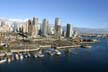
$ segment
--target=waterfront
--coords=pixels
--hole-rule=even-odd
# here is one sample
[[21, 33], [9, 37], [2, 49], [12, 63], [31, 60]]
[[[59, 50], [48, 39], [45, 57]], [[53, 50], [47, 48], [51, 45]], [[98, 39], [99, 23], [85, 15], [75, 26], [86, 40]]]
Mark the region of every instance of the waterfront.
[[89, 49], [81, 48], [71, 48], [67, 51], [69, 52], [64, 52], [64, 50], [60, 50], [62, 51], [62, 55], [58, 56], [52, 56], [46, 55], [45, 57], [41, 58], [29, 58], [21, 60], [17, 60], [10, 63], [4, 62], [6, 63], [0, 64], [0, 72], [64, 72], [81, 71], [95, 71], [93, 70], [101, 71], [101, 72], [105, 70], [107, 70], [108, 66], [108, 44], [107, 39], [100, 39], [101, 42], [96, 44], [91, 44], [92, 46], [93, 47]]

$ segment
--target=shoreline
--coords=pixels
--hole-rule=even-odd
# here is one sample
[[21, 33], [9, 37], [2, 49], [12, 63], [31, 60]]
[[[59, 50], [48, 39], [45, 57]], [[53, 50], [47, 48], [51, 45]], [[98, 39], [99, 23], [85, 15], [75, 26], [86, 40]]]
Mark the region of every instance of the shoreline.
[[97, 43], [99, 42], [80, 42], [80, 44], [88, 44]]
[[[42, 44], [39, 48], [33, 49], [12, 49], [10, 52], [0, 53], [0, 57], [2, 57], [6, 55], [9, 56], [13, 54], [11, 53], [15, 53], [26, 52], [30, 52], [37, 51], [44, 48], [51, 48], [51, 45], [43, 45], [42, 47]], [[55, 48], [59, 49], [72, 48], [76, 48], [82, 46], [80, 45], [73, 45], [69, 46], [58, 46]]]
[[61, 49], [68, 48], [76, 48], [82, 46], [80, 45], [73, 45], [69, 46], [58, 46], [57, 49]]

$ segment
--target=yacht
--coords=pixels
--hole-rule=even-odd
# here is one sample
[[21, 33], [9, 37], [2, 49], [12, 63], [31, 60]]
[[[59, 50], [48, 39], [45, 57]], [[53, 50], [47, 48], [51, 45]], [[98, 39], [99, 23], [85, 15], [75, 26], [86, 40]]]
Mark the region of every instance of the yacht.
[[20, 54], [20, 59], [23, 60], [23, 58], [24, 58], [22, 54]]
[[31, 57], [30, 53], [26, 54], [29, 56], [27, 57]]
[[41, 49], [38, 54], [38, 57], [44, 57], [44, 53], [43, 55]]
[[17, 54], [15, 56], [17, 61], [18, 59], [19, 61], [19, 55]]
[[7, 61], [6, 58], [0, 58], [0, 64], [6, 62]]
[[45, 51], [47, 52], [46, 53], [52, 56], [56, 54], [56, 53], [54, 49], [49, 49]]
[[7, 60], [8, 64], [9, 63], [11, 62], [11, 58], [8, 57]]
[[36, 54], [34, 54], [34, 57], [37, 58], [39, 56]]
[[56, 54], [57, 55], [61, 55], [61, 52], [59, 50], [55, 50]]

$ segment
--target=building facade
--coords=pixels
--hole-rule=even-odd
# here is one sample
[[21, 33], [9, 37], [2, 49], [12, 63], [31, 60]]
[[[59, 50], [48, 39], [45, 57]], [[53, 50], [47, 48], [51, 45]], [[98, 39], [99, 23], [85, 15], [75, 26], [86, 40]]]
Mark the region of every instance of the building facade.
[[47, 36], [48, 34], [48, 21], [45, 19], [43, 19], [42, 26], [42, 36]]
[[73, 35], [73, 29], [71, 24], [67, 24], [67, 26], [66, 37], [72, 37]]
[[38, 18], [33, 17], [32, 26], [32, 37], [35, 38], [37, 37], [38, 33]]
[[60, 38], [61, 36], [62, 31], [61, 33], [62, 30], [61, 23], [59, 18], [56, 18], [55, 21], [55, 30], [54, 35], [55, 33], [55, 38]]
[[27, 31], [29, 35], [32, 35], [32, 21], [30, 20], [29, 19], [27, 25], [28, 23], [28, 31]]

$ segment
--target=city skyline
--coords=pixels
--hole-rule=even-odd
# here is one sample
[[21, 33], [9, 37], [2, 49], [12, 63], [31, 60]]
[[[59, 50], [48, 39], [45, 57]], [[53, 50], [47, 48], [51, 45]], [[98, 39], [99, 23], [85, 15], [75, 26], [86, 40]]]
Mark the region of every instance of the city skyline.
[[0, 5], [1, 10], [0, 15], [0, 17], [16, 19], [23, 19], [30, 18], [30, 19], [35, 16], [36, 17], [38, 17], [40, 22], [42, 22], [43, 18], [45, 18], [49, 20], [49, 23], [54, 23], [54, 19], [57, 17], [58, 17], [62, 20], [61, 21], [62, 26], [66, 25], [67, 23], [71, 23], [75, 27], [79, 27], [96, 28], [103, 28], [108, 27], [108, 20], [107, 22], [108, 14], [108, 9], [107, 11], [108, 5], [107, 6], [108, 1], [106, 0], [43, 0], [45, 1], [41, 0], [9, 0], [11, 1], [5, 0], [1, 0]]

